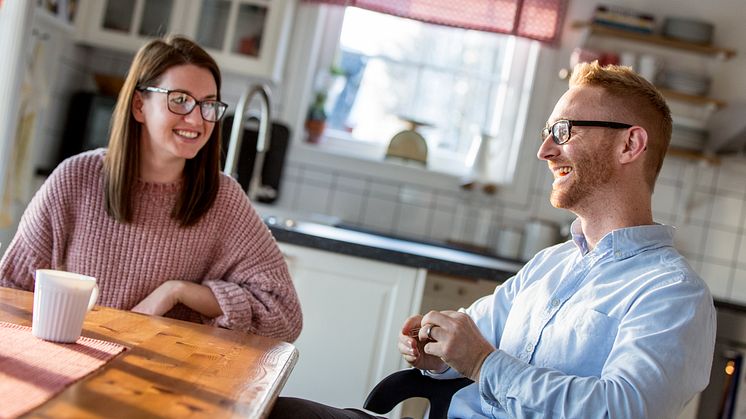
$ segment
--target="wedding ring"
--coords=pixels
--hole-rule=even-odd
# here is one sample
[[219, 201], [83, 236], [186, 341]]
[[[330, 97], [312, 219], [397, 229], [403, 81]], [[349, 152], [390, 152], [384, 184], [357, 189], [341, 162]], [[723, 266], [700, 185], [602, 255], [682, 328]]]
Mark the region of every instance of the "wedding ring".
[[435, 325], [428, 325], [427, 329], [426, 330], [426, 335], [429, 340], [434, 340], [431, 335], [431, 332], [434, 326]]

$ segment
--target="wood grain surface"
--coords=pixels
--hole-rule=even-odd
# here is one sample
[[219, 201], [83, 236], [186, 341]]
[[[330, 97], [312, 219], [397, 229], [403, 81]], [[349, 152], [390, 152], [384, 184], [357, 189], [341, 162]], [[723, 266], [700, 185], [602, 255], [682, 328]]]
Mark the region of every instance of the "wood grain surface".
[[[86, 317], [82, 336], [124, 344], [128, 349], [96, 372], [72, 385], [57, 396], [29, 413], [26, 417], [55, 418], [67, 417], [90, 418], [208, 417], [214, 419], [228, 417], [261, 418], [266, 417], [297, 360], [298, 354], [294, 346], [282, 341], [214, 327], [97, 306]], [[0, 287], [0, 320], [27, 326], [32, 324], [33, 293]]]

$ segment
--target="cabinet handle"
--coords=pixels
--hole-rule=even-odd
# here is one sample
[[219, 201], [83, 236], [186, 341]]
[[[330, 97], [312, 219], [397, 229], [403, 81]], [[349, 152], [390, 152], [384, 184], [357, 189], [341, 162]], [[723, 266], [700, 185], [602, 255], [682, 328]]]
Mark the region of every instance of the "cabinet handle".
[[433, 286], [433, 290], [436, 291], [436, 292], [441, 290], [442, 289], [442, 285], [438, 283], [435, 283]]
[[457, 291], [457, 294], [460, 296], [462, 296], [466, 294], [466, 290], [462, 287], [459, 287]]

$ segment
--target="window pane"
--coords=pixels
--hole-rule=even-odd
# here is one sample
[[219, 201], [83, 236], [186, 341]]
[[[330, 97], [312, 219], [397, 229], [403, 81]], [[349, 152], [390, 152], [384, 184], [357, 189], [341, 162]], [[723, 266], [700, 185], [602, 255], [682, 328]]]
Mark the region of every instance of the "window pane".
[[[428, 124], [433, 128], [427, 129], [423, 128], [423, 134], [431, 148], [437, 144], [440, 148], [445, 144], [457, 142], [453, 137], [452, 124], [454, 116], [449, 105], [454, 92], [452, 88], [443, 89], [442, 86], [454, 86], [452, 74], [441, 71], [426, 68], [419, 72], [419, 76], [416, 84], [417, 88], [411, 108], [415, 115], [416, 119]], [[444, 148], [452, 149], [451, 145]]]
[[169, 33], [169, 21], [173, 6], [172, 0], [147, 0], [145, 2], [140, 27], [139, 34], [144, 36], [159, 37]]
[[366, 65], [356, 97], [345, 125], [350, 128], [354, 137], [361, 140], [377, 142], [387, 142], [397, 132], [403, 128], [404, 124], [400, 117], [413, 118], [407, 113], [411, 108], [411, 101], [415, 78], [412, 69], [402, 65], [379, 59], [370, 59]]
[[130, 32], [131, 28], [135, 6], [135, 0], [119, 0], [117, 1], [111, 1], [107, 2], [104, 18], [103, 27], [107, 29], [125, 32]]
[[397, 60], [406, 60], [416, 62], [421, 61], [422, 48], [417, 47], [421, 45], [421, 23], [416, 21], [368, 11], [366, 10], [348, 7], [345, 12], [344, 20], [340, 42], [341, 47], [369, 56], [383, 56]]
[[484, 132], [488, 132], [495, 119], [500, 115], [496, 110], [498, 93], [508, 82], [501, 79], [507, 36], [428, 24], [350, 7], [345, 12], [336, 63], [345, 75], [337, 87], [325, 86], [330, 99], [327, 103], [328, 127], [352, 133], [352, 140], [374, 142], [385, 146], [395, 133], [408, 126], [405, 120], [409, 119], [427, 124], [418, 129], [431, 148], [465, 157], [474, 139]]
[[[412, 125], [409, 121], [428, 123], [416, 129], [428, 142], [427, 170], [499, 183], [512, 181], [525, 126], [540, 45], [536, 42], [510, 36], [434, 25], [370, 11], [348, 7], [331, 9], [324, 21], [326, 30], [313, 41], [322, 40], [322, 48], [313, 87], [313, 97], [325, 98], [326, 124], [325, 140], [316, 145], [322, 151], [373, 160], [382, 159], [393, 135]], [[475, 169], [472, 165], [483, 136], [492, 138], [487, 147], [490, 162]]]
[[233, 40], [233, 47], [232, 52], [257, 57], [261, 55], [262, 40], [267, 14], [267, 8], [262, 6], [247, 4], [242, 4], [239, 9], [235, 33]]
[[217, 49], [222, 49], [226, 31], [230, 9], [230, 3], [225, 0], [203, 0], [198, 26], [196, 38], [198, 43], [203, 47]]

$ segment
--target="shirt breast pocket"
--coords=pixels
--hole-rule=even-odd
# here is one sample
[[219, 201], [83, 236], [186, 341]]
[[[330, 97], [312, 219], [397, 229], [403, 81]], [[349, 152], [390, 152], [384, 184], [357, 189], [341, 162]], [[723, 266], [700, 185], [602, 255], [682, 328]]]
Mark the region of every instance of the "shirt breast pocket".
[[556, 368], [566, 373], [581, 376], [600, 376], [601, 372], [610, 352], [618, 332], [619, 324], [618, 320], [592, 309], [581, 309], [570, 312], [546, 332], [543, 349], [551, 351], [547, 353], [542, 352], [540, 365]]
[[618, 320], [592, 309], [587, 309], [580, 313], [576, 319], [573, 328], [579, 337], [588, 337], [594, 340], [598, 339], [611, 338], [612, 342], [618, 331], [619, 324]]

